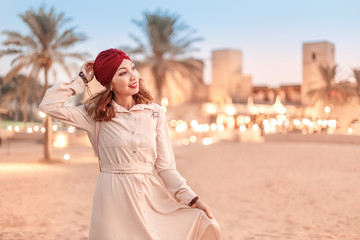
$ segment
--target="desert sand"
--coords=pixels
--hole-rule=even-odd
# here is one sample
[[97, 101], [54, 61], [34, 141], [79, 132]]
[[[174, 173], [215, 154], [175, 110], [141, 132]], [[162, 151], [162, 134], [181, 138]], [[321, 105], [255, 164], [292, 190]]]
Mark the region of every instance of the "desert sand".
[[[201, 198], [210, 205], [217, 220], [221, 227], [224, 240], [274, 239], [279, 240], [329, 239], [344, 240], [360, 239], [360, 145], [348, 144], [281, 142], [245, 143], [223, 141], [206, 146], [196, 143], [185, 146], [173, 145], [178, 169]], [[89, 146], [78, 145], [63, 149], [54, 150], [53, 157], [60, 159], [66, 153], [70, 153], [70, 160], [50, 163], [37, 163], [42, 154], [42, 145], [38, 143], [15, 142], [10, 144], [10, 155], [5, 144], [0, 149], [0, 240], [86, 240], [88, 234], [92, 202], [92, 196], [98, 174], [97, 160]]]

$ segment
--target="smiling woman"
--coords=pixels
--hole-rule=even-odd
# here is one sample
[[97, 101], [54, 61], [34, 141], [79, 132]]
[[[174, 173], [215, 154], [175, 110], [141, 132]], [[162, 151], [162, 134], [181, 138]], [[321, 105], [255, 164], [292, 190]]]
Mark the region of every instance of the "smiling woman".
[[[214, 218], [210, 209], [187, 184], [185, 179], [177, 171], [164, 109], [157, 104], [151, 102], [152, 98], [141, 79], [131, 59], [122, 51], [115, 49], [109, 49], [100, 53], [94, 61], [85, 63], [82, 67], [79, 76], [70, 83], [59, 83], [47, 91], [39, 108], [48, 114], [65, 122], [86, 131], [94, 149], [98, 156], [100, 172], [95, 188], [89, 238], [91, 240], [150, 239], [155, 240], [221, 240], [219, 225]], [[85, 84], [92, 80], [94, 76], [106, 89], [86, 102], [85, 106], [67, 107], [62, 105], [70, 96], [83, 90]], [[166, 189], [160, 184], [153, 174], [154, 169], [163, 181]]]
[[[89, 72], [90, 77], [95, 76], [96, 78], [105, 89], [85, 102], [85, 108], [90, 116], [94, 114], [94, 119], [97, 121], [110, 121], [115, 115], [114, 106], [110, 103], [114, 100], [122, 105], [128, 105], [125, 107], [129, 110], [129, 105], [140, 104], [149, 104], [153, 99], [143, 80], [139, 78], [139, 75], [134, 64], [128, 56], [122, 51], [115, 49], [109, 49], [100, 53], [99, 54], [94, 62], [88, 62], [84, 67], [84, 72]], [[112, 62], [108, 60], [112, 58]]]

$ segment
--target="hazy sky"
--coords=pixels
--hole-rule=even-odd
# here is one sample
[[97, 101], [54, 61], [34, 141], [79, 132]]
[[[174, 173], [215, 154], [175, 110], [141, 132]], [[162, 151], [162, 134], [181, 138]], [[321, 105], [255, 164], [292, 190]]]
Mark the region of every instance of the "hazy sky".
[[[117, 47], [125, 45], [134, 45], [129, 37], [130, 32], [143, 38], [141, 31], [130, 20], [142, 20], [144, 11], [166, 10], [170, 13], [175, 13], [180, 16], [181, 20], [197, 31], [196, 35], [205, 39], [195, 45], [201, 50], [192, 56], [205, 60], [208, 73], [211, 65], [211, 51], [215, 49], [238, 49], [243, 51], [243, 68], [245, 74], [252, 75], [254, 85], [262, 85], [277, 86], [283, 84], [301, 84], [302, 42], [327, 40], [335, 44], [336, 63], [344, 70], [360, 66], [360, 33], [359, 29], [360, 17], [360, 1], [351, 0], [254, 0], [250, 1], [230, 0], [215, 1], [195, 0], [168, 1], [163, 0], [141, 1], [102, 0], [96, 1], [70, 0], [0, 0], [0, 33], [4, 30], [15, 30], [27, 35], [29, 31], [18, 15], [31, 7], [36, 9], [45, 2], [48, 9], [54, 6], [57, 12], [64, 12], [66, 16], [72, 18], [67, 27], [76, 26], [78, 31], [83, 32], [88, 36], [88, 40], [75, 46], [72, 50], [81, 51], [85, 50], [91, 53], [94, 58], [99, 51], [112, 47]], [[4, 75], [9, 69], [9, 58], [2, 58], [0, 62], [0, 75]], [[0, 34], [0, 42], [4, 41], [4, 35]], [[210, 77], [206, 73], [206, 82], [210, 81]]]

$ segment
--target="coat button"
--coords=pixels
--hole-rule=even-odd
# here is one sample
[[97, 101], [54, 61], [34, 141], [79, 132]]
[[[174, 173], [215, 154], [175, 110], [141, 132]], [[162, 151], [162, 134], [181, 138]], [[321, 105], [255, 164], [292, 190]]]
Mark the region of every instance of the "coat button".
[[136, 133], [134, 131], [130, 133], [133, 135]]
[[133, 152], [134, 153], [136, 153], [135, 149]]
[[130, 113], [129, 112], [128, 117], [131, 117], [133, 115]]

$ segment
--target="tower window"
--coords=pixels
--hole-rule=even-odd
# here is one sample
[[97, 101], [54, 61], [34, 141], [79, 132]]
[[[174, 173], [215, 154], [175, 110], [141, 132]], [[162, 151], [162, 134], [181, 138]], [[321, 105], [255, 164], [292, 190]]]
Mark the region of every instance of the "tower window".
[[314, 60], [315, 62], [316, 58], [316, 54], [314, 53], [312, 53], [312, 60]]

